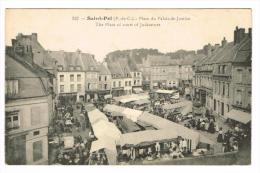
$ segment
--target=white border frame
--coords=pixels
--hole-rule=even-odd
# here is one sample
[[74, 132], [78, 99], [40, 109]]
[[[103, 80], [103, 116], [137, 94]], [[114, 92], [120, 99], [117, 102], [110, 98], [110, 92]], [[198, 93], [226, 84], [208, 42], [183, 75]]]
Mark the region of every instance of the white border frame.
[[[86, 1], [72, 1], [68, 0], [62, 1], [58, 0], [34, 1], [8, 0], [4, 1], [0, 0], [0, 27], [1, 25], [0, 34], [0, 51], [0, 66], [1, 64], [0, 72], [1, 76], [0, 77], [1, 86], [3, 87], [0, 99], [1, 104], [0, 105], [1, 116], [0, 123], [0, 172], [21, 172], [26, 171], [26, 173], [36, 173], [34, 172], [42, 173], [48, 171], [63, 171], [68, 172], [79, 171], [83, 172], [94, 171], [119, 171], [136, 172], [140, 171], [145, 172], [147, 171], [152, 172], [171, 171], [178, 172], [195, 172], [199, 171], [208, 172], [231, 172], [236, 171], [236, 173], [255, 172], [260, 172], [260, 152], [259, 150], [260, 146], [260, 141], [259, 143], [260, 135], [256, 132], [260, 132], [260, 120], [259, 116], [260, 112], [257, 108], [260, 94], [259, 90], [256, 88], [260, 88], [259, 83], [257, 80], [257, 74], [260, 74], [260, 56], [259, 49], [260, 28], [259, 24], [260, 20], [260, 2], [256, 0], [217, 0], [209, 1], [201, 0], [171, 1], [147, 0], [135, 1], [137, 0], [129, 1]], [[252, 64], [253, 72], [252, 81], [253, 83], [252, 88], [253, 92], [252, 103], [252, 138], [251, 165], [247, 166], [131, 166], [131, 170], [126, 166], [111, 166], [107, 167], [101, 166], [28, 166], [11, 166], [5, 165], [4, 156], [5, 151], [4, 148], [4, 120], [5, 122], [4, 113], [5, 108], [4, 95], [4, 83], [5, 79], [4, 77], [5, 67], [4, 63], [5, 51], [5, 8], [252, 8], [252, 17], [253, 21], [252, 25], [253, 31], [253, 60]]]

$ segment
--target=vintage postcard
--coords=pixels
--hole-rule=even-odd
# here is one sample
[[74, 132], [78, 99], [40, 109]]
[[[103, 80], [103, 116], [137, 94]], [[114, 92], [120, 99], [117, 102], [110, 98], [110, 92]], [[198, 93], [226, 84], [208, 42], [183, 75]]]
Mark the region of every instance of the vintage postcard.
[[5, 164], [10, 165], [152, 165], [251, 165], [251, 158], [252, 56], [252, 10], [248, 8], [226, 9], [98, 9], [65, 9], [7, 8], [5, 12], [5, 152]]

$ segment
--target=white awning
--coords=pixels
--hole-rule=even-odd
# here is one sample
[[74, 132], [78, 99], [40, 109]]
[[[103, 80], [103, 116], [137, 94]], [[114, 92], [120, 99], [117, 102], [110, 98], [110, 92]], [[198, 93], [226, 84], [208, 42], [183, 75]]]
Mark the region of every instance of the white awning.
[[72, 136], [65, 136], [64, 138], [63, 136], [64, 142], [64, 147], [65, 149], [72, 148], [73, 148], [74, 144], [74, 137]]
[[231, 111], [226, 114], [226, 117], [236, 121], [240, 122], [244, 124], [246, 124], [251, 121], [251, 114], [250, 114], [246, 112], [241, 111], [233, 109]]
[[137, 93], [142, 93], [143, 91], [143, 89], [138, 87], [139, 88], [133, 88], [133, 90]]
[[130, 119], [135, 122], [137, 122], [138, 117], [142, 114], [142, 111], [137, 110], [128, 108], [126, 108], [122, 113], [126, 118]]
[[172, 94], [177, 91], [175, 90], [157, 90], [156, 93], [163, 94]]
[[95, 109], [89, 112], [88, 113], [89, 120], [91, 124], [92, 125], [101, 120], [107, 121], [108, 123], [108, 119], [105, 114], [98, 110], [99, 109]]
[[112, 95], [110, 94], [106, 95], [103, 97], [106, 99], [112, 98]]
[[98, 139], [100, 139], [104, 136], [107, 136], [115, 140], [116, 141], [120, 138], [121, 134], [121, 133], [118, 129], [113, 123], [102, 120], [99, 121], [93, 125], [92, 124], [93, 131], [95, 135]]

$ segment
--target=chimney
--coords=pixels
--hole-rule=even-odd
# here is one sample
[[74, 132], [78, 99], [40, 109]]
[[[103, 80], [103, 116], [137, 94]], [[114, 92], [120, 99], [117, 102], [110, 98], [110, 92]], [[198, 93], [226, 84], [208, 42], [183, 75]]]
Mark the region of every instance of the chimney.
[[227, 43], [227, 41], [225, 37], [224, 37], [221, 43], [221, 46], [224, 47]]
[[208, 56], [211, 56], [212, 48], [211, 44], [209, 42], [207, 46], [206, 44], [203, 49], [204, 50], [204, 54]]
[[251, 38], [252, 38], [252, 28], [248, 28], [248, 37]]
[[17, 40], [22, 38], [23, 34], [22, 33], [18, 33], [18, 35], [16, 37]]
[[32, 33], [31, 38], [33, 39], [31, 40], [37, 41], [37, 33]]
[[238, 28], [238, 26], [237, 26], [235, 31], [234, 32], [234, 44], [237, 44], [241, 42], [241, 41], [245, 36], [245, 29], [243, 28]]

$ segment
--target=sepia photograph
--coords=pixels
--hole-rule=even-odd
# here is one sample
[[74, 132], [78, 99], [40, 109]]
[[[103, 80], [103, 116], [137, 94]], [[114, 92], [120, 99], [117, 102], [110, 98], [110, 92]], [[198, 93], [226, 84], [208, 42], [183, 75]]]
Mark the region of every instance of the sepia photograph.
[[52, 9], [48, 8], [6, 8], [5, 13], [5, 44], [4, 61], [5, 71], [4, 142], [5, 165], [84, 165], [89, 166], [116, 165], [251, 165], [251, 148], [252, 71], [252, 8], [197, 8], [141, 9], [69, 8]]

